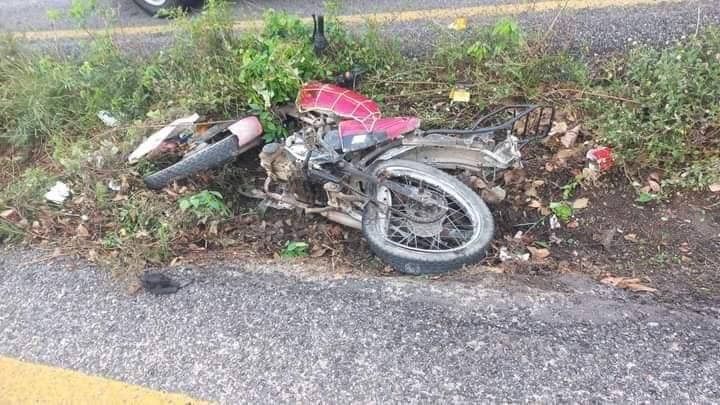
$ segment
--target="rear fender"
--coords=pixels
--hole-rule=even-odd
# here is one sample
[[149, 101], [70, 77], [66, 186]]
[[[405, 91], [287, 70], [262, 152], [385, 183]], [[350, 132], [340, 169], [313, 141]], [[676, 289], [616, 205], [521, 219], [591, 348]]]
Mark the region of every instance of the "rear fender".
[[236, 122], [227, 128], [229, 131], [238, 138], [238, 144], [241, 151], [246, 150], [255, 145], [259, 144], [261, 141], [261, 137], [263, 133], [263, 128], [261, 123], [257, 117], [253, 116], [249, 116]]

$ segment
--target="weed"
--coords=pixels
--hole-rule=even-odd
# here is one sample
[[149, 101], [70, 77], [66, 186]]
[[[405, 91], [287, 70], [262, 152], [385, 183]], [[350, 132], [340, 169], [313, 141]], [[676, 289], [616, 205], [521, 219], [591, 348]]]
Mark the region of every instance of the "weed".
[[0, 196], [0, 210], [11, 208], [15, 209], [25, 218], [31, 218], [39, 205], [44, 202], [44, 195], [55, 180], [54, 177], [47, 173], [44, 169], [38, 167], [27, 169], [14, 181], [5, 188]]
[[647, 192], [641, 192], [637, 199], [635, 201], [642, 204], [648, 203], [654, 201], [658, 199], [657, 195]]
[[718, 172], [712, 173], [713, 164], [703, 164], [720, 156], [720, 141], [718, 135], [717, 125], [720, 114], [720, 80], [720, 30], [710, 29], [699, 37], [662, 50], [643, 48], [633, 50], [625, 67], [626, 73], [613, 79], [610, 86], [621, 95], [634, 100], [637, 104], [630, 105], [613, 102], [601, 102], [597, 107], [602, 112], [597, 126], [607, 141], [617, 149], [620, 157], [646, 167], [660, 168], [682, 176], [688, 184], [702, 186]]
[[192, 213], [199, 223], [203, 224], [207, 224], [210, 220], [225, 217], [230, 215], [230, 210], [226, 205], [221, 194], [215, 191], [209, 191], [205, 190], [188, 197], [185, 197], [179, 200], [179, 206], [182, 211]]
[[290, 258], [305, 257], [309, 255], [309, 247], [308, 243], [304, 242], [292, 241], [288, 241], [282, 251], [281, 256], [285, 258]]
[[555, 216], [562, 221], [565, 222], [569, 221], [574, 213], [572, 206], [566, 202], [551, 202], [549, 207]]

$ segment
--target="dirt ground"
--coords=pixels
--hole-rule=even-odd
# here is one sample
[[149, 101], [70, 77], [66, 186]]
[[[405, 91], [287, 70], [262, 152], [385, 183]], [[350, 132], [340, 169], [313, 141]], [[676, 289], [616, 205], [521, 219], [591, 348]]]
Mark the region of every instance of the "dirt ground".
[[[483, 263], [432, 279], [474, 282], [481, 278], [498, 277], [520, 281], [535, 288], [562, 289], [565, 285], [557, 279], [569, 274], [584, 274], [599, 282], [607, 282], [607, 277], [637, 279], [639, 285], [657, 290], [653, 292], [641, 292], [628, 288], [639, 299], [652, 299], [670, 303], [714, 305], [720, 303], [720, 260], [717, 254], [720, 249], [720, 193], [676, 193], [666, 200], [647, 203], [637, 203], [637, 192], [618, 170], [614, 170], [589, 187], [579, 188], [572, 199], [588, 199], [587, 207], [576, 211], [571, 219], [558, 229], [551, 229], [549, 219], [526, 205], [529, 198], [521, 189], [534, 181], [529, 175], [517, 187], [507, 184], [508, 198], [491, 206], [496, 220], [496, 238]], [[319, 217], [307, 217], [299, 213], [270, 210], [262, 218], [254, 214], [236, 216], [223, 231], [239, 242], [228, 248], [194, 251], [186, 259], [192, 261], [217, 260], [285, 260], [278, 255], [284, 242], [289, 240], [308, 241], [311, 246], [310, 258], [293, 259], [333, 276], [352, 275], [366, 277], [400, 276], [372, 255], [360, 232], [331, 223]], [[560, 199], [560, 185], [573, 175], [565, 171], [544, 174], [545, 184], [536, 198], [545, 202]], [[537, 258], [503, 261], [500, 257], [500, 248], [518, 254], [537, 244], [548, 245], [549, 256], [541, 260]], [[529, 163], [523, 172], [531, 172], [533, 165]], [[248, 207], [257, 203], [247, 200]]]

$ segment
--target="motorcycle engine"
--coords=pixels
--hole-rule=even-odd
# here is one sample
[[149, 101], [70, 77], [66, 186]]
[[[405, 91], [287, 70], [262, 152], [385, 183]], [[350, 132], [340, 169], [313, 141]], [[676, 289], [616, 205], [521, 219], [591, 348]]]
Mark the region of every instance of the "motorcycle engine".
[[296, 170], [293, 164], [288, 158], [287, 152], [281, 144], [274, 142], [265, 145], [260, 154], [260, 164], [266, 171], [268, 176], [274, 180], [288, 182]]
[[296, 199], [308, 203], [312, 203], [315, 199], [317, 192], [312, 185], [308, 182], [303, 173], [303, 167], [306, 156], [309, 152], [301, 137], [294, 134], [286, 139], [285, 145], [278, 143], [271, 143], [264, 146], [260, 156], [261, 165], [266, 171], [269, 177], [276, 181], [284, 183], [284, 189]]

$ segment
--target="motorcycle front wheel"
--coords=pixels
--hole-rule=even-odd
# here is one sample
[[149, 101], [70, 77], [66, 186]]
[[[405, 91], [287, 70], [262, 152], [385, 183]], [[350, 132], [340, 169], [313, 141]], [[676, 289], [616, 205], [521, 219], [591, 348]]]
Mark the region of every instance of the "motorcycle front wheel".
[[[362, 220], [363, 233], [372, 251], [387, 264], [403, 273], [417, 275], [447, 272], [479, 261], [483, 258], [494, 234], [494, 222], [490, 210], [477, 194], [457, 179], [439, 170], [418, 162], [393, 159], [379, 163], [370, 168], [372, 175], [380, 180], [379, 184], [369, 186], [369, 196], [371, 200], [364, 209]], [[413, 197], [409, 197], [407, 192], [398, 192], [394, 190], [415, 190]]]

